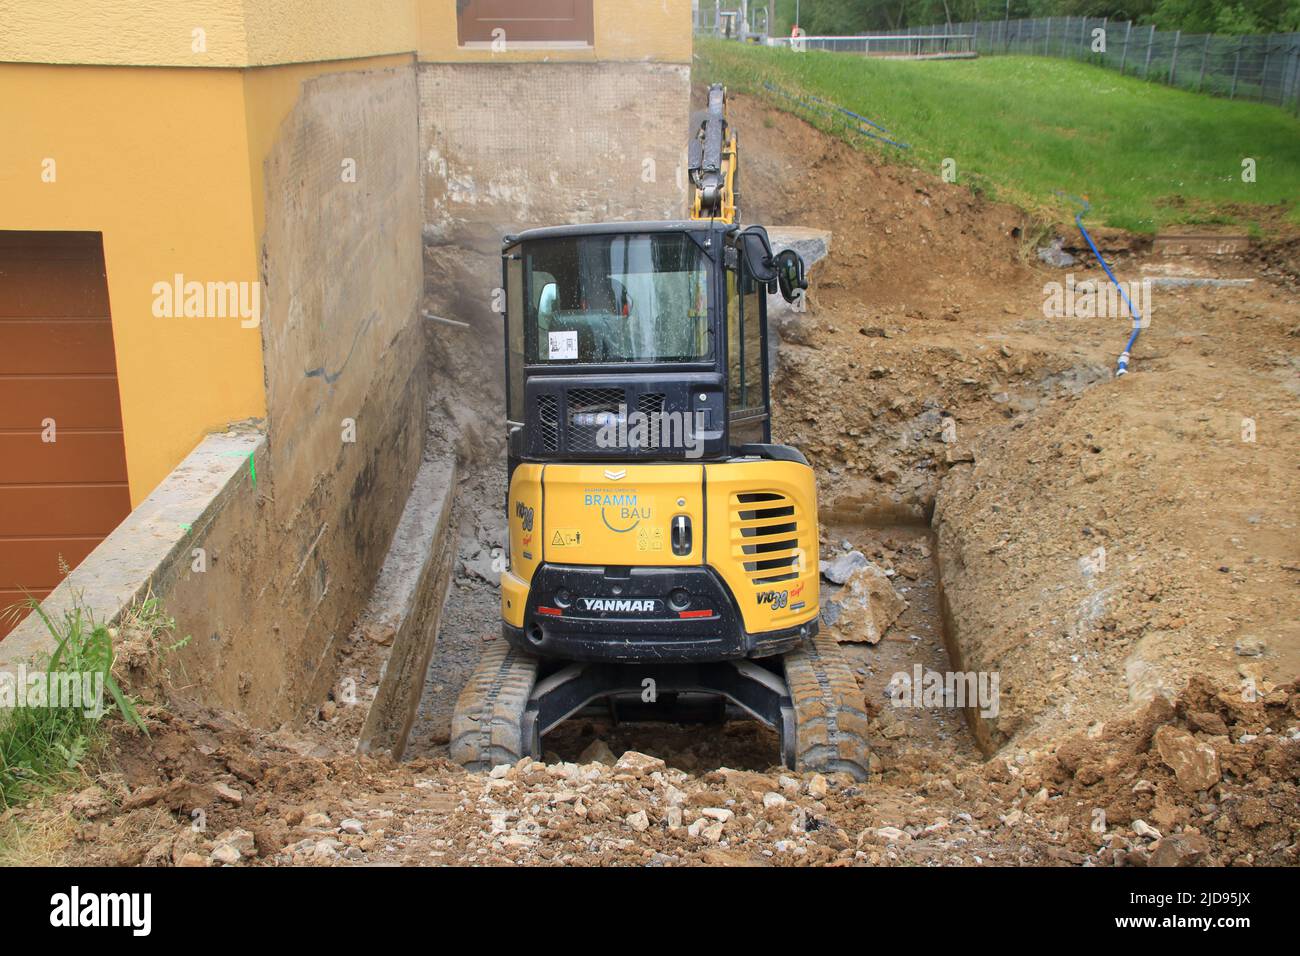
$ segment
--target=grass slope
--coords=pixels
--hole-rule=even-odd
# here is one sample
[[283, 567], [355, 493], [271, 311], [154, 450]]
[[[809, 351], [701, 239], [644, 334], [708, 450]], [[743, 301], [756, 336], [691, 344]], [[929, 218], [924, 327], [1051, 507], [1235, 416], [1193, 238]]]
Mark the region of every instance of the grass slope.
[[[1269, 233], [1300, 223], [1300, 120], [1273, 106], [1220, 99], [1152, 84], [1083, 63], [1033, 57], [1011, 56], [949, 61], [892, 61], [821, 52], [801, 53], [702, 38], [696, 42], [696, 78], [785, 103], [764, 90], [765, 81], [792, 92], [817, 95], [882, 124], [913, 148], [904, 151], [848, 133], [840, 134], [856, 144], [938, 173], [945, 158], [956, 160], [957, 181], [1038, 212], [1061, 217], [1074, 214], [1072, 205], [1054, 195], [1056, 190], [1087, 197], [1094, 207], [1087, 220], [1147, 233], [1174, 223], [1230, 223]], [[1255, 159], [1256, 183], [1241, 181], [1244, 158]], [[813, 117], [815, 124], [830, 130], [839, 124]]]

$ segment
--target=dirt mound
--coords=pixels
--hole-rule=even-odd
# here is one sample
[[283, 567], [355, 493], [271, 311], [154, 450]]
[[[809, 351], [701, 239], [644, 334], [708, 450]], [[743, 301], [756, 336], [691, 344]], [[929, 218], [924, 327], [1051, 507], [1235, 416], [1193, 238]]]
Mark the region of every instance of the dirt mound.
[[[973, 464], [959, 467], [944, 481], [936, 510], [943, 583], [964, 668], [1001, 671], [1003, 704], [996, 722], [985, 728], [989, 745], [1033, 745], [1141, 704], [1157, 693], [1168, 698], [1192, 676], [1204, 673], [1225, 681], [1287, 682], [1300, 672], [1300, 629], [1296, 625], [1294, 525], [1297, 415], [1294, 395], [1299, 379], [1282, 355], [1292, 308], [1280, 292], [1266, 288], [1239, 297], [1206, 290], [1163, 295], [1138, 350], [1138, 372], [1058, 399], [1007, 427], [982, 430], [972, 444]], [[1256, 650], [1242, 651], [1242, 641], [1259, 643]], [[1234, 346], [1219, 349], [1227, 333]]]
[[[78, 865], [210, 866], [218, 846], [237, 844], [241, 853], [228, 862], [267, 862], [283, 852], [286, 862], [293, 857], [288, 845], [329, 834], [337, 837], [331, 851], [316, 855], [317, 863], [345, 857], [350, 847], [366, 847], [361, 836], [338, 834], [338, 821], [365, 813], [378, 794], [409, 787], [428, 762], [403, 765], [340, 754], [322, 734], [258, 731], [222, 714], [192, 712], [182, 715], [156, 711], [148, 717], [149, 737], [115, 722], [106, 770], [89, 787], [48, 804], [12, 811], [10, 821], [30, 830], [61, 828], [68, 834], [59, 862]], [[324, 814], [335, 823], [329, 827], [313, 814]]]
[[[1293, 546], [1300, 368], [1293, 345], [1300, 312], [1282, 273], [1286, 244], [1268, 246], [1280, 260], [1259, 264], [1259, 250], [1240, 258], [1161, 257], [1106, 230], [1098, 232], [1121, 281], [1233, 278], [1248, 284], [1233, 288], [1153, 286], [1130, 376], [1114, 380], [1114, 362], [1131, 329], [1128, 317], [1083, 318], [1046, 309], [1052, 284], [1106, 278], [1090, 255], [1061, 270], [1023, 259], [1013, 231], [1024, 216], [914, 170], [884, 166], [800, 121], [744, 97], [735, 97], [746, 218], [832, 229], [831, 258], [814, 272], [813, 309], [782, 320], [773, 432], [803, 449], [818, 470], [822, 521], [929, 521], [933, 509], [956, 667], [1001, 675], [1001, 707], [997, 717], [975, 723], [982, 746], [1031, 748], [1140, 707], [1156, 693], [1169, 698], [1194, 675], [1284, 683], [1300, 672]], [[1247, 655], [1235, 650], [1241, 640], [1262, 648]]]
[[746, 223], [812, 227], [833, 232], [830, 258], [817, 268], [812, 296], [818, 307], [880, 310], [892, 306], [918, 307], [937, 313], [969, 303], [972, 289], [996, 288], [1000, 284], [1027, 276], [1021, 240], [1029, 221], [1016, 207], [984, 201], [964, 186], [949, 184], [917, 169], [887, 164], [824, 133], [800, 119], [742, 94], [728, 95], [728, 119], [738, 132], [740, 155], [739, 183], [741, 216]]
[[1020, 776], [1026, 790], [1041, 785], [1070, 828], [1066, 852], [1095, 857], [1101, 864], [1126, 865], [1297, 865], [1300, 855], [1300, 681], [1275, 690], [1265, 698], [1245, 700], [1240, 689], [1221, 686], [1201, 676], [1191, 680], [1173, 706], [1160, 697], [1137, 717], [1107, 725], [1101, 733], [1068, 740], [1042, 765]]
[[1300, 285], [1300, 236], [1260, 244], [1252, 257], [1260, 264], [1263, 273], [1284, 282], [1294, 289]]
[[[592, 738], [576, 761], [525, 761], [481, 775], [425, 758], [403, 764], [341, 756], [303, 736], [256, 734], [221, 717], [155, 717], [150, 738], [121, 731], [115, 750], [117, 769], [83, 791], [44, 808], [21, 811], [17, 817], [34, 828], [51, 819], [73, 821], [63, 860], [81, 865], [336, 865], [350, 862], [447, 864], [816, 865], [1032, 864], [1123, 865], [1296, 864], [1300, 822], [1300, 687], [1291, 684], [1254, 703], [1198, 678], [1172, 706], [1160, 699], [1139, 716], [1063, 743], [1054, 753], [1021, 762], [954, 760], [917, 741], [900, 740], [879, 760], [878, 775], [864, 785], [838, 775], [793, 774], [774, 768], [688, 771], [650, 754], [612, 751], [619, 734]], [[758, 759], [763, 746], [754, 724], [733, 724], [726, 731]], [[868, 701], [876, 738], [889, 741], [887, 709]]]

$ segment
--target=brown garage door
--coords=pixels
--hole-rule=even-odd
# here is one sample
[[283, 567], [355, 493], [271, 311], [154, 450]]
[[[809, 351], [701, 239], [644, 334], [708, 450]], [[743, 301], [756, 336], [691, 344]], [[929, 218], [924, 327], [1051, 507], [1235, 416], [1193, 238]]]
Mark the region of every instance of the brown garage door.
[[[98, 233], [0, 231], [0, 608], [7, 608], [29, 595], [41, 599], [61, 580], [60, 562], [74, 568], [129, 512], [130, 506], [112, 330], [101, 238]], [[13, 615], [0, 614], [0, 639], [13, 627]]]
[[539, 41], [576, 41], [590, 44], [594, 42], [593, 0], [457, 0], [460, 42], [492, 41], [494, 28], [504, 29], [506, 41], [534, 42]]

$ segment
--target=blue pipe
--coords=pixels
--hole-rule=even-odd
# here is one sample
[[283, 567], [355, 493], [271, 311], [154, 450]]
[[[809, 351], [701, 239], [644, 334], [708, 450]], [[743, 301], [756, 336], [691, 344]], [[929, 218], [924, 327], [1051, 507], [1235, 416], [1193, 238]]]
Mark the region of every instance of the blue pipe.
[[1082, 208], [1074, 217], [1075, 222], [1086, 242], [1110, 280], [1114, 284], [1127, 307], [1133, 320], [1133, 329], [1123, 351], [1117, 361], [1116, 378], [1127, 374], [1132, 349], [1138, 338], [1142, 327], [1142, 318], [1130, 300], [1126, 291], [1118, 281], [1083, 224], [1082, 219], [1085, 214], [1090, 211], [1090, 205], [1086, 199], [1081, 199], [1058, 190], [1056, 194], [1069, 200]]

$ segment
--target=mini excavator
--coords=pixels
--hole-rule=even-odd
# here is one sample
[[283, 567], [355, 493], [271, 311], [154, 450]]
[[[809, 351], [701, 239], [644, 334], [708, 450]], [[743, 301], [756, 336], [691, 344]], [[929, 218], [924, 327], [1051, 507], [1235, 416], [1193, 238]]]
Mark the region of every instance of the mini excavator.
[[869, 758], [862, 694], [834, 639], [819, 634], [818, 523], [814, 472], [799, 450], [771, 442], [767, 310], [769, 292], [793, 302], [807, 288], [804, 263], [793, 250], [774, 255], [766, 229], [738, 223], [737, 137], [727, 122], [725, 88], [709, 89], [707, 107], [692, 116], [689, 143], [689, 219], [674, 221], [604, 223], [531, 229], [504, 239], [505, 365], [507, 389], [509, 567], [501, 575], [501, 638], [490, 641], [456, 704], [450, 747], [451, 759], [476, 770], [542, 755], [542, 738], [567, 718], [597, 710], [618, 720], [695, 721], [749, 715], [777, 732], [781, 763], [796, 771], [842, 772], [865, 780]]

